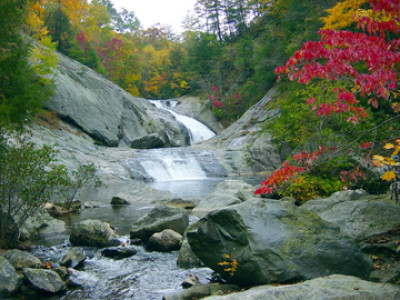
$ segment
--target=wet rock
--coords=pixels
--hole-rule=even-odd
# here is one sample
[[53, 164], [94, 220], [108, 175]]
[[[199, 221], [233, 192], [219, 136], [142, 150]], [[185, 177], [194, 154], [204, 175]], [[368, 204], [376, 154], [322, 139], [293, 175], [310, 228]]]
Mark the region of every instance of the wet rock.
[[21, 229], [24, 233], [26, 240], [34, 240], [50, 236], [58, 235], [62, 233], [66, 232], [67, 229], [64, 221], [58, 220], [50, 216], [50, 214], [44, 209], [42, 208], [37, 211], [34, 216], [28, 218], [23, 224]]
[[83, 249], [74, 247], [62, 258], [61, 265], [66, 267], [73, 268], [78, 268], [82, 265], [86, 258], [86, 254], [84, 253]]
[[15, 269], [20, 270], [24, 268], [41, 268], [42, 263], [39, 259], [28, 252], [19, 250], [9, 250], [1, 254], [3, 256], [8, 259], [8, 261], [12, 264]]
[[189, 243], [187, 239], [186, 235], [184, 235], [181, 247], [179, 253], [178, 257], [177, 264], [180, 268], [185, 268], [187, 269], [192, 268], [199, 267], [203, 266], [203, 264], [190, 247]]
[[187, 289], [197, 284], [199, 284], [199, 278], [197, 276], [189, 275], [189, 277], [182, 282], [181, 286], [185, 289]]
[[200, 201], [196, 199], [185, 199], [177, 198], [170, 201], [163, 203], [164, 204], [170, 206], [181, 208], [188, 210], [190, 210], [197, 206]]
[[164, 295], [163, 300], [183, 300], [202, 299], [209, 296], [214, 295], [221, 295], [230, 292], [238, 291], [240, 288], [234, 285], [230, 284], [211, 283], [206, 285], [202, 284], [197, 284], [176, 294], [165, 296]]
[[[258, 285], [273, 282], [295, 282], [336, 273], [358, 276], [367, 279], [372, 269], [372, 263], [361, 251], [355, 240], [341, 231], [339, 227], [320, 218], [315, 214], [307, 210], [300, 210], [291, 203], [277, 200], [259, 199], [251, 199], [241, 204], [211, 212], [202, 220], [197, 228], [187, 233], [189, 243], [192, 249], [205, 265], [222, 274], [224, 278], [236, 284], [247, 286]], [[237, 267], [233, 276], [224, 270], [220, 263], [226, 261], [229, 267], [236, 259]]]
[[5, 257], [1, 256], [0, 257], [0, 296], [3, 297], [8, 297], [18, 292], [22, 286], [23, 280], [18, 274], [15, 269], [12, 265]]
[[251, 300], [255, 299], [262, 300], [279, 299], [286, 300], [309, 299], [329, 300], [334, 299], [374, 300], [377, 299], [390, 299], [394, 300], [399, 298], [400, 290], [398, 286], [387, 284], [381, 284], [365, 281], [355, 277], [340, 275], [332, 275], [323, 278], [319, 278], [307, 281], [302, 283], [290, 285], [276, 286], [268, 285], [255, 287], [243, 292], [234, 293], [223, 296], [213, 296], [205, 299], [210, 300]]
[[69, 278], [69, 269], [67, 267], [59, 266], [55, 266], [57, 267], [53, 267], [52, 270], [57, 273], [60, 277], [62, 281], [66, 282]]
[[114, 197], [113, 197], [111, 201], [111, 205], [126, 205], [131, 204], [128, 201], [120, 197], [116, 196]]
[[57, 273], [51, 270], [36, 269], [24, 268], [23, 273], [28, 282], [30, 283], [33, 288], [41, 292], [54, 294], [56, 293], [65, 292], [66, 288], [65, 284]]
[[80, 200], [76, 199], [74, 199], [70, 204], [70, 209], [74, 211], [78, 211], [82, 208], [82, 204]]
[[208, 196], [201, 200], [199, 204], [192, 210], [193, 215], [199, 217], [203, 217], [209, 212], [216, 209], [242, 203], [243, 199], [247, 200], [244, 195], [244, 193], [240, 193], [241, 190], [246, 190], [253, 189], [253, 187], [247, 183], [243, 181], [239, 180], [230, 180], [225, 180], [217, 184], [213, 190]]
[[106, 257], [118, 260], [121, 259], [133, 256], [134, 255], [138, 252], [133, 248], [123, 247], [125, 248], [110, 248], [102, 250], [102, 252], [101, 252], [104, 257]]
[[44, 209], [50, 214], [50, 216], [54, 217], [58, 217], [66, 215], [69, 213], [69, 210], [66, 209], [51, 203], [47, 203], [44, 205]]
[[182, 234], [187, 227], [189, 223], [189, 219], [188, 214], [185, 209], [172, 207], [163, 205], [160, 205], [152, 210], [146, 215], [134, 223], [130, 232], [130, 239], [140, 238], [146, 243], [153, 233], [164, 231], [162, 230], [166, 229], [171, 229], [181, 234]]
[[146, 250], [158, 251], [162, 252], [175, 251], [180, 249], [182, 240], [182, 235], [170, 229], [166, 229], [161, 232], [155, 233], [150, 237], [146, 246]]
[[75, 246], [86, 246], [103, 247], [107, 246], [109, 241], [114, 235], [113, 231], [108, 223], [103, 222], [99, 220], [86, 220], [73, 225], [71, 230], [70, 237], [70, 242]]
[[365, 191], [360, 190], [356, 191], [352, 191], [336, 192], [330, 197], [326, 199], [310, 200], [301, 207], [302, 210], [309, 210], [317, 214], [323, 219], [337, 225], [345, 232], [351, 236], [359, 240], [365, 239], [377, 234], [384, 233], [394, 228], [399, 223], [400, 215], [400, 207], [391, 202], [387, 201], [387, 196], [383, 195], [369, 196]]

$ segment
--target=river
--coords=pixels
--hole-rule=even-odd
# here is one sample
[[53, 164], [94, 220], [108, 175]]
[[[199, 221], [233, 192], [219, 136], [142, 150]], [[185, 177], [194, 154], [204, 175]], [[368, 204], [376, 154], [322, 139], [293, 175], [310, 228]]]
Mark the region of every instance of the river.
[[[71, 271], [70, 282], [74, 283], [77, 287], [68, 290], [67, 294], [54, 296], [41, 296], [36, 299], [135, 299], [139, 300], [160, 299], [164, 296], [181, 290], [181, 283], [190, 275], [195, 275], [205, 284], [211, 276], [212, 272], [209, 268], [181, 269], [177, 265], [178, 252], [164, 253], [146, 251], [142, 246], [129, 246], [137, 249], [137, 254], [131, 257], [120, 260], [114, 260], [103, 257], [98, 249], [90, 248], [85, 248], [87, 256], [83, 269]], [[226, 175], [223, 167], [213, 159], [213, 151], [195, 150], [189, 147], [183, 148], [139, 150], [133, 159], [127, 159], [125, 163], [131, 170], [132, 174], [140, 173], [151, 179], [147, 184], [153, 189], [170, 192], [174, 197], [186, 199], [200, 199], [208, 194]], [[77, 222], [87, 219], [98, 219], [110, 222], [121, 240], [129, 244], [129, 230], [132, 223], [151, 209], [153, 205], [134, 204], [117, 208], [110, 206], [110, 195], [118, 190], [122, 191], [136, 188], [125, 183], [119, 183], [115, 185], [102, 187], [94, 191], [87, 191], [86, 196], [96, 201], [97, 207], [83, 210], [78, 214], [71, 215], [67, 221], [69, 226]], [[45, 261], [59, 262], [70, 249], [68, 231], [65, 235], [49, 237], [34, 247], [32, 253]], [[196, 120], [178, 114], [172, 110], [176, 102], [170, 101], [151, 101], [157, 107], [168, 111], [180, 122], [185, 125], [190, 133], [190, 139], [192, 144], [208, 139], [215, 135], [209, 128]], [[22, 296], [14, 299], [35, 299], [31, 296]], [[191, 217], [192, 222], [197, 219]]]

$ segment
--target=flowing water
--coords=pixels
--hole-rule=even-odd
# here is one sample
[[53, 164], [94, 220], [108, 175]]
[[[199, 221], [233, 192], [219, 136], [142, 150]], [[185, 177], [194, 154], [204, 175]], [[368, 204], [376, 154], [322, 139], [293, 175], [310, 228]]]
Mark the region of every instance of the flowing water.
[[[114, 260], [103, 257], [98, 249], [85, 248], [88, 258], [85, 262], [83, 269], [71, 271], [70, 282], [77, 286], [73, 289], [69, 289], [66, 294], [59, 296], [40, 297], [36, 299], [135, 299], [139, 300], [160, 299], [165, 295], [175, 293], [181, 289], [181, 283], [191, 274], [196, 276], [205, 284], [211, 276], [212, 271], [207, 268], [199, 268], [187, 270], [178, 268], [176, 263], [179, 252], [165, 253], [149, 252], [140, 246], [128, 246], [137, 249], [137, 254], [131, 257], [120, 260]], [[146, 178], [152, 180], [148, 184], [153, 188], [159, 190], [169, 190], [174, 196], [189, 199], [200, 199], [208, 194], [226, 175], [224, 168], [214, 159], [213, 151], [195, 150], [188, 148], [175, 148], [171, 149], [159, 149], [139, 150], [133, 158], [124, 162], [130, 170], [133, 178]], [[114, 209], [110, 204], [110, 196], [113, 190], [134, 189], [133, 186], [126, 186], [108, 187], [98, 190], [93, 199], [97, 201], [98, 207], [90, 209], [84, 209], [80, 214], [70, 216], [69, 225], [85, 219], [98, 219], [110, 222], [115, 229], [121, 240], [129, 245], [129, 230], [132, 223], [151, 209], [152, 205], [130, 205]], [[177, 114], [172, 109], [176, 102], [172, 101], [152, 101], [157, 107], [170, 111], [176, 119], [187, 127], [191, 136], [191, 144], [213, 137], [214, 133], [202, 123], [188, 117]], [[66, 234], [45, 240], [32, 251], [44, 262], [48, 261], [59, 262], [62, 258], [71, 248]], [[17, 299], [35, 299], [31, 296], [22, 296]]]

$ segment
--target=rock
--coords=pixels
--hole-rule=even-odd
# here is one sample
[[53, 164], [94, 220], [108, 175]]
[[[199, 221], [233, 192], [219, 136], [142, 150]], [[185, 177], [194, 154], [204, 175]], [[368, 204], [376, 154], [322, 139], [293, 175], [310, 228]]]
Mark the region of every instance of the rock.
[[188, 214], [185, 209], [172, 207], [168, 206], [161, 205], [151, 210], [147, 215], [146, 215], [134, 223], [130, 232], [130, 239], [140, 238], [145, 242], [147, 242], [151, 235], [157, 232], [161, 232], [165, 229], [171, 229], [181, 234], [182, 234], [187, 227], [189, 222]]
[[[372, 263], [361, 251], [355, 240], [341, 231], [339, 227], [320, 218], [315, 214], [309, 211], [299, 209], [291, 203], [277, 200], [259, 199], [251, 199], [241, 204], [210, 212], [194, 230], [187, 232], [188, 240], [191, 248], [205, 265], [218, 272], [227, 280], [242, 286], [251, 286], [275, 282], [280, 283], [295, 282], [332, 274], [341, 274], [358, 276], [367, 279], [372, 269]], [[225, 261], [230, 267], [234, 262], [238, 265], [233, 277], [223, 269], [227, 268], [219, 264]]]
[[123, 243], [117, 238], [113, 238], [109, 239], [106, 246], [109, 247], [117, 247], [121, 245]]
[[53, 217], [58, 217], [63, 216], [68, 214], [69, 212], [68, 210], [59, 206], [55, 205], [51, 203], [46, 203], [44, 207], [49, 214]]
[[189, 269], [192, 268], [199, 267], [203, 266], [203, 264], [190, 247], [189, 243], [187, 239], [186, 235], [184, 235], [178, 257], [177, 262], [178, 267], [183, 268]]
[[240, 287], [230, 284], [211, 283], [206, 285], [204, 284], [197, 284], [176, 294], [165, 296], [164, 295], [163, 300], [183, 300], [202, 299], [209, 296], [214, 295], [221, 295], [230, 292], [238, 291]]
[[177, 198], [167, 202], [162, 203], [165, 205], [181, 208], [188, 210], [190, 210], [197, 206], [200, 201], [196, 199], [185, 199]]
[[18, 274], [15, 269], [11, 264], [5, 257], [1, 256], [0, 257], [0, 297], [8, 297], [18, 292], [22, 286], [23, 280]]
[[120, 197], [116, 196], [114, 197], [113, 197], [111, 201], [111, 205], [124, 205], [131, 204], [128, 201]]
[[108, 248], [101, 251], [103, 252], [101, 252], [104, 257], [106, 257], [118, 260], [121, 259], [125, 258], [130, 257], [136, 254], [138, 252], [133, 248], [129, 248], [125, 247], [123, 248]]
[[61, 265], [70, 268], [78, 268], [82, 265], [86, 258], [86, 254], [84, 253], [83, 249], [74, 247], [64, 256], [61, 262]]
[[192, 214], [199, 217], [203, 217], [209, 212], [218, 208], [222, 208], [228, 206], [242, 203], [243, 194], [239, 191], [244, 190], [252, 189], [253, 187], [247, 183], [243, 181], [239, 180], [224, 180], [216, 185], [216, 186], [213, 190], [208, 196], [201, 200], [199, 204], [192, 210]]
[[74, 225], [71, 230], [70, 237], [70, 242], [75, 246], [85, 246], [104, 247], [108, 245], [108, 241], [113, 237], [113, 232], [108, 223], [103, 222], [99, 220], [85, 220]]
[[58, 266], [51, 269], [58, 274], [60, 276], [61, 280], [65, 282], [66, 281], [69, 279], [69, 269], [66, 267]]
[[150, 237], [146, 246], [147, 250], [164, 252], [180, 250], [182, 239], [182, 235], [170, 229], [166, 229], [161, 232], [155, 233]]
[[41, 292], [54, 294], [56, 293], [65, 292], [66, 288], [65, 284], [57, 273], [51, 270], [23, 268], [23, 273], [28, 282], [33, 286], [33, 288]]
[[188, 278], [183, 281], [181, 285], [183, 287], [181, 288], [187, 289], [197, 284], [199, 284], [199, 278], [196, 276], [194, 276], [190, 274]]
[[64, 221], [58, 220], [50, 216], [50, 215], [45, 209], [41, 208], [35, 213], [35, 215], [30, 217], [26, 220], [22, 226], [21, 230], [24, 231], [25, 238], [30, 240], [34, 240], [51, 236], [55, 236], [65, 232], [67, 229]]
[[322, 219], [333, 223], [339, 226], [342, 230], [358, 240], [366, 239], [374, 235], [386, 232], [392, 229], [399, 224], [400, 216], [400, 207], [385, 200], [388, 196], [384, 195], [368, 196], [365, 191], [354, 191], [336, 192], [330, 197], [326, 199], [310, 200], [301, 207], [302, 210], [309, 210], [314, 212], [319, 215]]
[[8, 259], [8, 261], [12, 264], [15, 269], [20, 270], [24, 268], [41, 268], [42, 262], [37, 258], [31, 254], [25, 251], [17, 250], [9, 250], [1, 254], [3, 256]]
[[203, 298], [209, 300], [268, 300], [272, 299], [287, 300], [310, 299], [326, 300], [341, 299], [366, 300], [386, 299], [391, 300], [399, 299], [400, 291], [398, 286], [387, 284], [381, 284], [365, 281], [355, 277], [340, 275], [332, 275], [325, 277], [311, 280], [298, 284], [278, 286], [267, 285], [252, 288], [244, 292], [234, 293], [222, 296], [215, 296]]
[[48, 109], [56, 112], [61, 118], [78, 127], [101, 144], [112, 147], [117, 147], [122, 140], [131, 146], [154, 147], [154, 137], [157, 137], [157, 147], [185, 146], [188, 133], [182, 129], [172, 116], [155, 108], [149, 101], [134, 97], [113, 83], [87, 67], [59, 53], [59, 63], [55, 75], [55, 90], [53, 95], [46, 105]]
[[98, 208], [99, 206], [100, 205], [93, 201], [90, 202], [84, 202], [83, 207], [86, 209], [94, 208]]
[[74, 199], [70, 204], [70, 209], [74, 211], [78, 211], [82, 208], [82, 204], [80, 200], [76, 199]]

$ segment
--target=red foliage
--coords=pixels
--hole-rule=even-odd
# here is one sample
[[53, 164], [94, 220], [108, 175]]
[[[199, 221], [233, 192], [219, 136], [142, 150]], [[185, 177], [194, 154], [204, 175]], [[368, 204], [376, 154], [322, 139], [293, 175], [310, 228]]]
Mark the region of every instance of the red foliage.
[[80, 47], [85, 50], [88, 50], [88, 47], [86, 46], [87, 40], [86, 42], [86, 37], [85, 32], [81, 31], [80, 31], [78, 35], [77, 34], [76, 39]]
[[[388, 100], [391, 91], [398, 89], [398, 80], [399, 76], [398, 67], [400, 60], [400, 39], [395, 39], [387, 42], [385, 38], [385, 32], [393, 32], [397, 35], [400, 31], [400, 18], [399, 1], [389, 0], [369, 0], [374, 13], [383, 11], [388, 16], [390, 16], [389, 20], [381, 21], [365, 17], [358, 21], [358, 26], [368, 33], [356, 33], [348, 31], [322, 30], [318, 33], [321, 37], [321, 41], [311, 41], [304, 44], [301, 50], [296, 51], [295, 55], [289, 59], [285, 65], [279, 67], [274, 71], [278, 74], [287, 74], [290, 80], [296, 80], [300, 83], [309, 84], [311, 80], [317, 78], [331, 80], [346, 79], [352, 82], [353, 86], [360, 96], [369, 98], [368, 103], [374, 107], [378, 108], [378, 102], [376, 98]], [[350, 116], [346, 119], [354, 123], [367, 116], [365, 109], [361, 107], [353, 92], [343, 89], [338, 92], [337, 99], [334, 103], [322, 103], [312, 106], [319, 116], [345, 112]], [[364, 63], [368, 70], [362, 73], [354, 66]], [[315, 99], [311, 98], [306, 102], [310, 105], [315, 103]]]
[[214, 100], [213, 103], [213, 107], [218, 108], [223, 108], [223, 103], [222, 102], [218, 100]]

